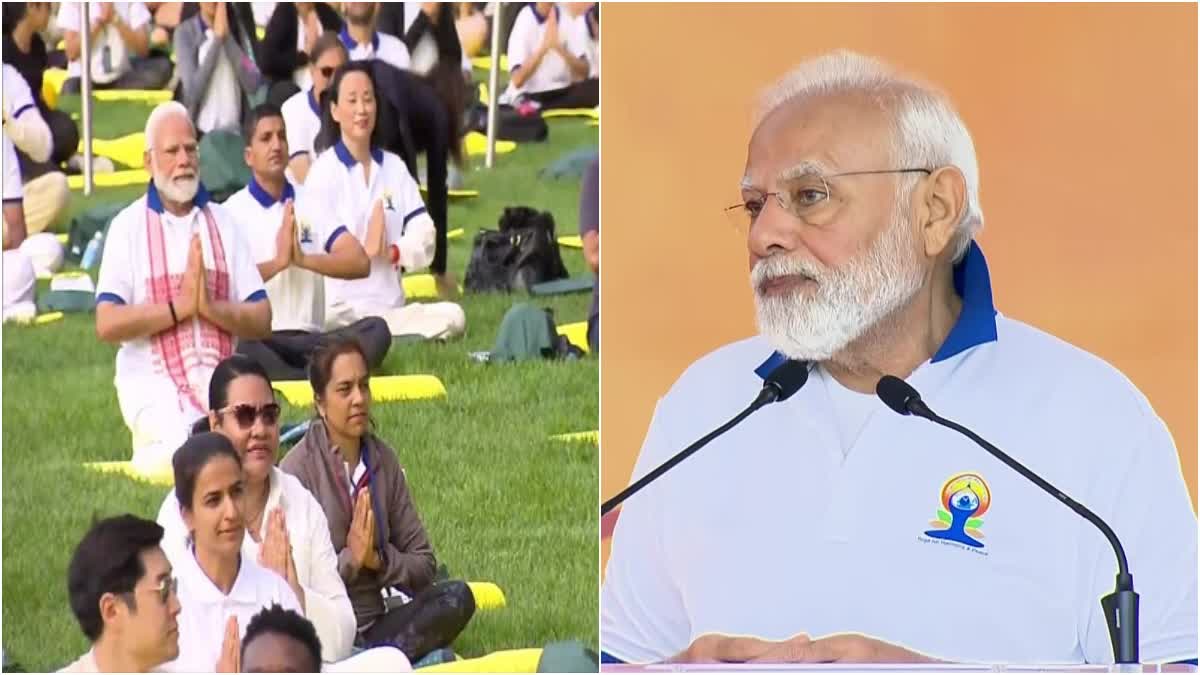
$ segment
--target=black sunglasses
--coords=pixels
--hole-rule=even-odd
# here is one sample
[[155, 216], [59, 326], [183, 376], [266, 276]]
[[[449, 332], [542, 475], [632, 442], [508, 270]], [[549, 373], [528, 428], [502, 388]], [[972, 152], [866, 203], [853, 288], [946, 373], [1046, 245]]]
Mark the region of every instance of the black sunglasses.
[[279, 419], [281, 408], [277, 403], [270, 403], [258, 408], [248, 404], [240, 404], [223, 409], [217, 412], [223, 414], [228, 412], [232, 413], [240, 428], [244, 430], [252, 427], [256, 419], [261, 418], [265, 426], [275, 426]]
[[318, 68], [323, 77], [328, 78], [332, 77], [336, 69], [335, 67], [329, 66]]

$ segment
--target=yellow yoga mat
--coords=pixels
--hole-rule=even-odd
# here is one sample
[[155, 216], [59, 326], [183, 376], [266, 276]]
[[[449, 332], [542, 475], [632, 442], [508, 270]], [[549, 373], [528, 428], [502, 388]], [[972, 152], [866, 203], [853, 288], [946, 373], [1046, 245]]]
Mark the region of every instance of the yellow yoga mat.
[[[370, 383], [373, 401], [393, 401], [441, 398], [446, 396], [446, 390], [443, 384], [437, 377], [429, 375], [372, 376]], [[301, 407], [311, 405], [313, 401], [312, 387], [308, 381], [280, 381], [273, 384], [274, 389], [280, 392], [291, 405]]]
[[575, 108], [569, 109], [566, 108], [562, 109], [541, 110], [541, 114], [544, 119], [579, 117], [586, 117], [595, 120], [599, 120], [599, 110], [595, 108]]
[[543, 651], [542, 647], [499, 651], [481, 657], [442, 663], [420, 668], [415, 672], [470, 673], [536, 673]]
[[56, 238], [61, 244], [66, 245], [69, 240], [69, 234], [65, 233], [57, 233], [55, 236]]
[[91, 93], [95, 100], [107, 102], [124, 101], [142, 102], [151, 104], [155, 104], [172, 99], [172, 92], [168, 90], [132, 90], [110, 89], [108, 90], [95, 90]]
[[[447, 196], [451, 199], [478, 198], [480, 194], [478, 190], [462, 189], [450, 189]], [[423, 195], [427, 193], [427, 187], [421, 184], [420, 190]]]
[[454, 240], [459, 239], [463, 237], [465, 233], [463, 228], [456, 228], [447, 232], [447, 240]]
[[[488, 70], [491, 68], [492, 61], [492, 57], [486, 55], [471, 58], [472, 67]], [[502, 71], [508, 71], [508, 60], [506, 54], [501, 54], [499, 60], [499, 66]]]
[[169, 466], [165, 466], [160, 470], [145, 472], [135, 469], [130, 461], [103, 461], [85, 463], [84, 467], [97, 472], [109, 474], [119, 475], [161, 486], [173, 486], [173, 472]]
[[597, 119], [591, 119], [593, 120], [588, 120], [585, 124], [586, 126], [593, 127], [598, 127], [599, 125], [599, 120]]
[[587, 432], [579, 432], [553, 435], [549, 438], [553, 440], [572, 442], [587, 442], [599, 446], [599, 431], [589, 431]]
[[[416, 300], [421, 299], [434, 299], [438, 297], [438, 292], [435, 279], [431, 274], [414, 274], [402, 277], [402, 284], [406, 299]], [[463, 287], [459, 283], [458, 292], [463, 293]]]
[[[142, 165], [145, 148], [145, 136], [143, 132], [136, 132], [114, 139], [102, 139], [94, 138], [92, 142], [92, 150], [95, 155], [107, 157], [126, 166], [137, 167]], [[78, 151], [83, 154], [84, 148], [83, 141], [81, 138]]]
[[[470, 131], [465, 138], [465, 147], [468, 155], [477, 156], [481, 156], [486, 155], [487, 136], [477, 131]], [[501, 140], [497, 139], [495, 146], [495, 150], [496, 154], [506, 154], [511, 152], [516, 149], [517, 145], [514, 141]]]
[[68, 73], [65, 69], [57, 68], [48, 68], [43, 73], [43, 90], [48, 86], [52, 87], [55, 94], [60, 92], [63, 84], [68, 77]]
[[481, 104], [486, 106], [489, 105], [489, 88], [485, 82], [481, 82], [479, 85], [479, 100]]
[[557, 240], [560, 246], [577, 249], [582, 249], [583, 245], [582, 238], [578, 235], [564, 235], [557, 238]]
[[[94, 174], [94, 186], [99, 187], [113, 187], [140, 184], [148, 184], [150, 180], [150, 173], [143, 169], [129, 169], [106, 173], [100, 173]], [[82, 174], [68, 176], [68, 184], [71, 189], [83, 189], [84, 178]]]
[[568, 339], [571, 343], [577, 346], [586, 352], [590, 351], [587, 342], [587, 321], [560, 325], [557, 328], [557, 332]]
[[506, 600], [502, 590], [496, 584], [489, 582], [468, 582], [468, 585], [473, 595], [477, 609], [488, 610], [499, 609], [506, 606]]

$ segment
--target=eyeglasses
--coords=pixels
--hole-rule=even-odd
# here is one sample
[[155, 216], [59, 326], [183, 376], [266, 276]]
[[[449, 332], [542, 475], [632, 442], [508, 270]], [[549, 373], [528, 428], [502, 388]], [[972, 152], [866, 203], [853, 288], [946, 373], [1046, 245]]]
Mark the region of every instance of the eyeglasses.
[[330, 66], [326, 66], [318, 69], [321, 74], [324, 78], [331, 78], [337, 68]]
[[244, 430], [252, 427], [256, 420], [261, 418], [264, 425], [273, 426], [277, 424], [280, 414], [280, 407], [276, 402], [257, 407], [247, 404], [239, 404], [216, 411], [220, 414], [232, 413], [239, 427]]
[[841, 177], [903, 173], [918, 173], [931, 174], [933, 170], [922, 168], [905, 168], [901, 169], [845, 172], [827, 175], [816, 173], [806, 173], [784, 180], [785, 189], [769, 192], [723, 209], [726, 216], [740, 233], [747, 234], [766, 205], [766, 197], [775, 197], [778, 204], [786, 213], [812, 224], [823, 224], [822, 215], [828, 214], [831, 191], [828, 179]]
[[[171, 576], [161, 579], [158, 585], [154, 587], [144, 589], [142, 590], [150, 591], [157, 595], [159, 600], [162, 605], [167, 605], [171, 596], [177, 594], [178, 590], [178, 578]], [[129, 595], [135, 595], [138, 589], [135, 589], [125, 594]]]

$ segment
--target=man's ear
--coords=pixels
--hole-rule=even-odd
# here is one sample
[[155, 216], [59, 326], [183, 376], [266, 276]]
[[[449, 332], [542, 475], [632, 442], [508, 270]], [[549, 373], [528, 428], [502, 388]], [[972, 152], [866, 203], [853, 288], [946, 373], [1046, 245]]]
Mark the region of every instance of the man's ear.
[[966, 208], [966, 187], [964, 175], [956, 166], [946, 166], [936, 170], [924, 180], [919, 192], [920, 198], [921, 230], [924, 252], [928, 258], [935, 258], [941, 255], [954, 241], [958, 226]]

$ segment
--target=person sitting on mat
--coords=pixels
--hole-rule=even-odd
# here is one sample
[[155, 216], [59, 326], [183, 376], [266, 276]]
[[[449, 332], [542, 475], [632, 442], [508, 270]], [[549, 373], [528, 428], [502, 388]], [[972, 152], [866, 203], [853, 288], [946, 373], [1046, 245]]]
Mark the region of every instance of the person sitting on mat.
[[145, 165], [153, 177], [146, 194], [118, 213], [109, 227], [97, 282], [96, 331], [102, 341], [121, 344], [116, 359], [115, 383], [120, 410], [133, 438], [133, 464], [140, 472], [164, 468], [196, 419], [206, 415], [207, 388], [216, 364], [233, 353], [238, 339], [258, 339], [270, 336], [271, 308], [249, 244], [229, 212], [211, 201], [199, 179], [197, 135], [183, 105], [170, 100], [156, 106], [147, 119]]
[[588, 78], [590, 66], [587, 60], [588, 45], [579, 31], [571, 30], [570, 17], [564, 15], [555, 3], [528, 3], [519, 11], [508, 40], [507, 51], [510, 79], [508, 87], [500, 98], [502, 104], [517, 105], [524, 99], [535, 101], [542, 109], [561, 108], [593, 108], [599, 105], [599, 80]]
[[410, 65], [410, 54], [404, 43], [399, 37], [376, 30], [376, 21], [380, 2], [344, 2], [345, 23], [340, 33], [340, 37], [347, 49], [351, 60], [368, 60], [380, 59], [400, 69], [408, 69]]
[[176, 657], [179, 652], [179, 633], [177, 619], [181, 609], [171, 565], [160, 546], [164, 530], [154, 522], [127, 514], [96, 521], [81, 540], [72, 555], [67, 574], [67, 590], [72, 612], [91, 646], [88, 652], [59, 672], [78, 673], [148, 673]]
[[399, 270], [414, 271], [428, 267], [435, 253], [435, 226], [423, 203], [417, 184], [399, 156], [380, 148], [375, 84], [370, 63], [350, 62], [335, 72], [328, 94], [330, 104], [323, 108], [323, 123], [316, 150], [332, 149], [321, 154], [311, 168], [305, 185], [320, 203], [332, 205], [338, 223], [345, 225], [362, 244], [372, 264], [368, 278], [355, 280], [326, 279], [327, 323], [333, 327], [350, 325], [364, 317], [379, 316], [387, 321], [392, 336], [416, 335], [428, 339], [446, 339], [460, 335], [465, 330], [465, 313], [456, 303], [406, 304]]
[[327, 33], [316, 40], [310, 53], [311, 57], [309, 67], [311, 86], [287, 99], [281, 108], [287, 131], [288, 148], [290, 152], [288, 168], [295, 183], [304, 184], [309, 170], [316, 157], [314, 145], [321, 128], [321, 98], [336, 71], [348, 60], [347, 49], [337, 34]]
[[[211, 430], [228, 438], [241, 460], [243, 476], [243, 512], [247, 526], [241, 547], [242, 555], [285, 579], [320, 634], [326, 662], [340, 661], [350, 655], [356, 633], [355, 617], [344, 584], [337, 571], [337, 556], [331, 543], [328, 525], [321, 506], [296, 478], [274, 467], [279, 447], [279, 407], [266, 371], [257, 363], [243, 355], [234, 354], [215, 368], [209, 390], [209, 413], [195, 424], [196, 433]], [[178, 567], [181, 557], [187, 556], [188, 530], [181, 515], [175, 491], [164, 498], [156, 519], [165, 531], [162, 545], [168, 556]]]
[[[89, 4], [89, 20], [91, 84], [94, 89], [162, 89], [172, 77], [173, 67], [168, 56], [149, 56], [149, 35], [151, 16], [143, 2], [94, 2]], [[82, 11], [79, 2], [62, 2], [58, 12], [56, 25], [63, 33], [68, 64], [68, 77], [62, 85], [62, 94], [77, 94], [81, 92], [80, 73], [80, 52], [82, 44]]]
[[[56, 221], [69, 202], [69, 189], [66, 174], [50, 165], [33, 176], [27, 175], [20, 160], [22, 153], [32, 161], [43, 165], [50, 159], [54, 143], [51, 129], [41, 114], [32, 91], [23, 77], [12, 65], [4, 64], [2, 68], [3, 99], [0, 103], [2, 112], [6, 147], [11, 144], [14, 162], [5, 162], [6, 184], [5, 205], [11, 200], [22, 209], [25, 235], [36, 234], [43, 231]], [[9, 180], [22, 187], [10, 196], [7, 192]]]
[[182, 100], [201, 134], [217, 130], [239, 130], [262, 76], [253, 60], [255, 37], [247, 34], [246, 22], [235, 11], [230, 2], [201, 2], [198, 14], [180, 24], [174, 35], [174, 50], [179, 69]]
[[163, 665], [164, 672], [239, 672], [240, 641], [252, 616], [274, 603], [303, 614], [303, 602], [294, 594], [294, 565], [287, 554], [287, 534], [277, 534], [264, 545], [265, 558], [289, 558], [282, 563], [288, 567], [289, 580], [259, 564], [255, 556], [243, 554], [245, 535], [245, 480], [241, 458], [228, 438], [220, 433], [205, 432], [189, 437], [173, 456], [174, 491], [187, 535], [185, 550], [171, 560], [178, 578], [179, 600], [183, 607], [179, 615], [179, 652], [177, 658]]
[[3, 4], [3, 62], [12, 66], [19, 72], [29, 87], [38, 111], [50, 129], [52, 142], [49, 159], [41, 162], [35, 160], [26, 153], [18, 151], [22, 177], [28, 181], [50, 172], [59, 171], [71, 158], [76, 156], [80, 141], [79, 129], [68, 113], [50, 108], [43, 96], [43, 74], [50, 66], [45, 42], [40, 34], [50, 24], [50, 2], [10, 2]]
[[[414, 663], [432, 651], [449, 645], [468, 623], [476, 607], [470, 587], [461, 581], [434, 582], [437, 564], [434, 552], [408, 488], [396, 452], [371, 431], [369, 373], [362, 347], [355, 341], [343, 340], [324, 347], [315, 354], [309, 372], [317, 412], [302, 440], [284, 457], [280, 468], [296, 477], [324, 507], [338, 561], [338, 569], [347, 586], [358, 623], [358, 645], [382, 641], [393, 643]], [[411, 599], [401, 606], [388, 608], [381, 593], [396, 587]]]
[[296, 3], [277, 3], [273, 13], [265, 29], [259, 66], [270, 84], [266, 101], [281, 106], [291, 96], [310, 87], [312, 83], [310, 65], [317, 39], [328, 33], [337, 34], [344, 23], [335, 10], [326, 3], [318, 2], [300, 2]]
[[272, 306], [272, 335], [268, 340], [239, 342], [238, 350], [261, 363], [274, 380], [305, 380], [308, 360], [315, 347], [335, 334], [356, 337], [364, 345], [371, 368], [377, 368], [384, 360], [392, 341], [387, 322], [380, 317], [365, 317], [330, 334], [322, 333], [325, 325], [325, 278], [362, 279], [370, 272], [370, 263], [359, 241], [335, 221], [331, 209], [312, 198], [309, 189], [288, 183], [285, 176], [288, 148], [283, 117], [277, 107], [263, 103], [253, 111], [245, 129], [245, 162], [252, 172], [251, 183], [223, 204], [235, 217], [251, 245]]

